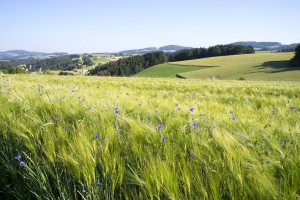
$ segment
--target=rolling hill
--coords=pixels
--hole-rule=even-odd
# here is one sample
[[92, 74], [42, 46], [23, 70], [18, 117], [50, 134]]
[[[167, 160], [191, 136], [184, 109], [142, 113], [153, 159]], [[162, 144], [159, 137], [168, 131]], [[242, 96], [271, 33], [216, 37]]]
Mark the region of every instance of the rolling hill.
[[[239, 79], [244, 80], [282, 81], [300, 81], [300, 67], [288, 67], [289, 60], [293, 57], [294, 53], [262, 53], [258, 54], [251, 54], [227, 56], [223, 56], [199, 59], [176, 62], [154, 66], [142, 71], [134, 76], [147, 77], [175, 77], [177, 76], [188, 79], [214, 79], [237, 80]], [[192, 66], [203, 67], [199, 70], [195, 70]], [[171, 69], [173, 65], [174, 69]]]

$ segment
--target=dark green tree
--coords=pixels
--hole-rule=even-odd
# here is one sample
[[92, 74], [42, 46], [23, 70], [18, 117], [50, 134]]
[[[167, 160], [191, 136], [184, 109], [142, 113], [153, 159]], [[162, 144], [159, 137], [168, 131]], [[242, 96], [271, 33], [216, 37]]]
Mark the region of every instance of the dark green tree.
[[300, 45], [299, 43], [295, 49], [295, 55], [291, 60], [291, 66], [300, 67]]

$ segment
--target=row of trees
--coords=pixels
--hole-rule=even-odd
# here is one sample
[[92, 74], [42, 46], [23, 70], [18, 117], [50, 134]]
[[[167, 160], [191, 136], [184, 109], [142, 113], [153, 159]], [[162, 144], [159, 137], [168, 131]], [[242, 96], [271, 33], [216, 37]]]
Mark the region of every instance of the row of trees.
[[199, 48], [180, 50], [173, 53], [165, 53], [162, 51], [153, 52], [142, 55], [133, 56], [121, 59], [117, 61], [110, 62], [103, 65], [99, 65], [95, 68], [89, 71], [89, 75], [108, 76], [128, 76], [133, 75], [137, 73], [142, 70], [152, 66], [166, 62], [178, 61], [194, 59], [210, 57], [217, 56], [231, 55], [242, 54], [255, 53], [254, 49], [250, 46], [234, 45], [218, 45], [213, 47], [205, 48]]
[[180, 61], [194, 59], [195, 59], [218, 56], [234, 55], [241, 54], [246, 54], [255, 53], [255, 49], [251, 46], [235, 45], [218, 45], [207, 48], [198, 48], [188, 49], [177, 51], [173, 53], [168, 54], [168, 61], [172, 62], [175, 61]]
[[167, 60], [166, 54], [162, 51], [156, 51], [158, 52], [147, 53], [147, 54], [128, 57], [126, 58], [120, 59], [116, 61], [107, 63], [103, 65], [99, 65], [95, 68], [89, 71], [89, 75], [108, 76], [129, 76], [135, 74], [144, 69], [152, 66], [166, 62]]

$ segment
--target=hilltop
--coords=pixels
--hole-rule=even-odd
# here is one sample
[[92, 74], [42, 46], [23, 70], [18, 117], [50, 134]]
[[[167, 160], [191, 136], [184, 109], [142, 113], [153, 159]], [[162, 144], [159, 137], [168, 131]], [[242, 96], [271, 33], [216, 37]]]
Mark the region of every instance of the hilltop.
[[180, 50], [186, 49], [190, 49], [193, 47], [188, 47], [176, 45], [166, 45], [168, 46], [163, 46], [158, 48], [156, 47], [150, 47], [139, 49], [125, 50], [114, 53], [111, 54], [126, 55], [142, 55], [148, 53], [150, 53], [156, 51], [173, 52]]
[[247, 41], [241, 41], [239, 42], [235, 42], [230, 44], [237, 45], [249, 45], [253, 47], [254, 49], [259, 50], [268, 50], [277, 51], [290, 49], [289, 50], [295, 49], [298, 43], [294, 43], [286, 45], [287, 44], [282, 44], [279, 42], [265, 42]]

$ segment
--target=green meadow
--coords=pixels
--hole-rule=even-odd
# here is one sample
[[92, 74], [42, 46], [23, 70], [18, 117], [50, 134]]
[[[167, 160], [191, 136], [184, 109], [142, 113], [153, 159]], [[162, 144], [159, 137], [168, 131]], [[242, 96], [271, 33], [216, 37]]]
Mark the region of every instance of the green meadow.
[[272, 82], [250, 81], [164, 79], [63, 76], [12, 75], [0, 75], [0, 199], [299, 199], [300, 193], [300, 111], [300, 82]]
[[164, 64], [157, 65], [146, 69], [142, 71], [135, 75], [132, 76], [137, 77], [142, 77], [169, 78], [176, 78], [177, 76], [177, 74], [182, 73], [193, 71], [195, 71], [207, 68], [208, 67], [200, 66], [189, 66], [177, 65], [168, 63], [164, 63]]
[[294, 53], [259, 53], [257, 54], [250, 54], [227, 56], [214, 57], [201, 59], [191, 60], [186, 61], [174, 62], [174, 64], [179, 65], [207, 66], [211, 66], [211, 68], [205, 69], [200, 71], [196, 71], [183, 73], [179, 73], [179, 75], [185, 78], [190, 79], [211, 79], [216, 77], [220, 79], [230, 80], [234, 80], [243, 79], [249, 80], [280, 81], [300, 81], [300, 67], [288, 67], [290, 59], [294, 56]]

